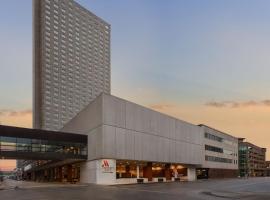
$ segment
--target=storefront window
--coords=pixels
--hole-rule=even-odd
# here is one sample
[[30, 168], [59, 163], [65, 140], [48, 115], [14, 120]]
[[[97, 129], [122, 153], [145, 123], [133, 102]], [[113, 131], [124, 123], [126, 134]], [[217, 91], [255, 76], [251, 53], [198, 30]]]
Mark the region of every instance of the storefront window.
[[137, 176], [137, 164], [134, 162], [117, 161], [116, 168], [116, 178], [136, 178]]

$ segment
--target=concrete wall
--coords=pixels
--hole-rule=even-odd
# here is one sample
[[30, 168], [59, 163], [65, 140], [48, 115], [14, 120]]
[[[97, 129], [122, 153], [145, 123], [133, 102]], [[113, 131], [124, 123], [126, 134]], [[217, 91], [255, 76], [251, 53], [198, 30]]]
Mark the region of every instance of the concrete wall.
[[196, 168], [188, 168], [187, 171], [187, 175], [188, 181], [195, 181], [197, 179], [196, 174]]
[[202, 128], [157, 112], [119, 98], [107, 94], [103, 94], [97, 98], [75, 117], [70, 122], [65, 125], [62, 131], [75, 133], [88, 134], [88, 160], [92, 160], [104, 158], [109, 159], [121, 159], [147, 161], [179, 163], [186, 164], [201, 165], [203, 161]]
[[103, 119], [102, 112], [103, 99], [101, 94], [99, 97], [98, 97], [93, 101], [84, 109], [62, 128], [61, 131], [66, 132], [82, 134], [88, 135], [88, 158], [89, 160], [93, 160], [104, 157], [103, 156], [103, 147], [102, 149], [103, 143], [103, 128], [102, 123]]
[[[229, 155], [225, 153], [221, 153], [210, 151], [208, 151], [204, 150], [203, 162], [203, 166], [204, 168], [225, 169], [232, 169], [237, 170], [238, 168], [238, 140], [237, 138], [227, 134], [214, 129], [206, 126], [202, 126], [202, 127], [205, 133], [206, 132], [219, 137], [223, 138], [223, 141], [221, 142], [205, 138], [203, 133], [203, 141], [204, 145], [208, 145], [218, 147], [223, 149], [224, 150], [228, 150], [233, 152], [233, 154]], [[233, 163], [224, 163], [220, 162], [206, 161], [205, 159], [205, 155], [223, 158], [232, 159]]]
[[[120, 159], [159, 162], [180, 163], [201, 166], [206, 168], [225, 169], [238, 169], [238, 141], [235, 137], [205, 126], [200, 127], [177, 119], [116, 97], [106, 94], [102, 94], [91, 103], [74, 118], [69, 123], [65, 125], [62, 131], [75, 133], [88, 134], [88, 160], [93, 160], [105, 158], [108, 159]], [[233, 151], [233, 155], [219, 153], [205, 150], [205, 144]], [[232, 159], [234, 163], [223, 163], [219, 162], [205, 161], [205, 155]], [[204, 131], [225, 139], [221, 142], [211, 140], [204, 137]]]
[[103, 166], [103, 160], [101, 159], [99, 160], [88, 161], [82, 164], [81, 163], [80, 178], [81, 179], [80, 182], [83, 183], [87, 183], [106, 184], [115, 184], [116, 182], [116, 160], [106, 159], [107, 164], [108, 162], [108, 166], [107, 168]]
[[[220, 157], [238, 160], [238, 143], [237, 139], [229, 135], [208, 127], [194, 125], [127, 101], [107, 94], [101, 94], [74, 118], [63, 127], [62, 131], [88, 135], [88, 161], [81, 166], [81, 182], [107, 184], [112, 184], [116, 181], [115, 176], [115, 171], [112, 173], [101, 173], [100, 166], [103, 159], [114, 161], [117, 160], [131, 160], [152, 162], [175, 163], [186, 165], [189, 171], [188, 180], [196, 180], [195, 167], [199, 167], [218, 169], [237, 169], [239, 165], [233, 162], [232, 164], [225, 163], [205, 161], [205, 155]], [[236, 154], [232, 155], [227, 155], [220, 153], [208, 151], [205, 150], [205, 144], [231, 150]], [[214, 141], [203, 137], [206, 131], [212, 134], [224, 138], [223, 142]]]
[[92, 133], [94, 129], [96, 129], [101, 126], [103, 120], [102, 113], [102, 95], [100, 95], [86, 107], [78, 114], [66, 124], [64, 126], [60, 131], [73, 133], [84, 134], [89, 135], [90, 131]]
[[97, 183], [97, 166], [96, 162], [90, 161], [86, 161], [88, 162], [81, 163], [80, 168], [80, 182], [83, 183]]
[[188, 164], [202, 164], [203, 151], [202, 140], [202, 128], [188, 123], [138, 105], [110, 95], [102, 94], [103, 102], [103, 156], [107, 158], [138, 160], [179, 163]]

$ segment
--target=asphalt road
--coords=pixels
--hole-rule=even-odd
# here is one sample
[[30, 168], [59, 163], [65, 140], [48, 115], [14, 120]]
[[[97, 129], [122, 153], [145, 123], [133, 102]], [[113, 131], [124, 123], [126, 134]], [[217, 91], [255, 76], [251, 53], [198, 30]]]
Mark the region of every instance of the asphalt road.
[[44, 185], [23, 187], [23, 184], [17, 189], [0, 190], [0, 196], [1, 200], [49, 200], [97, 200], [119, 200], [123, 199], [132, 200], [155, 200], [159, 199], [166, 200], [186, 200], [200, 200], [224, 199], [265, 200], [270, 200], [270, 180], [269, 176], [264, 178], [235, 179], [215, 180], [208, 180], [192, 182], [170, 183], [156, 183], [152, 184], [130, 185], [107, 186], [89, 185], [73, 186], [75, 185]]

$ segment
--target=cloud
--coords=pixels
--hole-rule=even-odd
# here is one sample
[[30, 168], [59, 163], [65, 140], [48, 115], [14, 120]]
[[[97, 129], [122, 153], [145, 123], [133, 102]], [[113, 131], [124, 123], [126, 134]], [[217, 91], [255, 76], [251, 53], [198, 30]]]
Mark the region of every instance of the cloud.
[[215, 107], [219, 108], [224, 107], [226, 107], [226, 103], [222, 102], [218, 102], [213, 101], [205, 103], [206, 106]]
[[30, 109], [20, 110], [4, 109], [0, 109], [0, 117], [3, 116], [13, 117], [22, 116], [30, 115], [32, 114], [32, 110]]
[[245, 106], [256, 106], [260, 104], [260, 102], [252, 101], [246, 101], [248, 102], [243, 102], [242, 105]]
[[270, 100], [266, 99], [268, 100], [256, 101], [252, 100], [246, 101], [239, 101], [241, 102], [233, 101], [223, 101], [217, 102], [219, 101], [214, 101], [206, 102], [205, 105], [210, 107], [221, 108], [227, 107], [228, 108], [233, 108], [246, 107], [263, 106], [269, 106], [270, 108]]
[[175, 107], [175, 105], [169, 104], [155, 104], [148, 106], [153, 109], [160, 110], [166, 110], [166, 109]]
[[270, 106], [270, 100], [266, 100], [262, 101], [263, 104], [267, 106]]

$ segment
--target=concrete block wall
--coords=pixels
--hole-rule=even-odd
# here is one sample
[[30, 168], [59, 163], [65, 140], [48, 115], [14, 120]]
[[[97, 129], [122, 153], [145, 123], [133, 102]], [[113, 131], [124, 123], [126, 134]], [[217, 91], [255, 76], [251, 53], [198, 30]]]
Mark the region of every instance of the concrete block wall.
[[122, 159], [139, 160], [162, 162], [166, 162], [194, 164], [198, 165], [202, 164], [203, 151], [202, 140], [203, 133], [201, 127], [182, 121], [144, 107], [110, 95], [102, 94], [103, 102], [103, 157]]
[[201, 165], [203, 156], [203, 148], [202, 144], [203, 136], [202, 128], [157, 112], [144, 107], [110, 95], [103, 94], [98, 97], [68, 123], [64, 127], [62, 131], [75, 133], [88, 134], [88, 160], [103, 159], [101, 158], [120, 159], [159, 162], [166, 162], [188, 164]]

